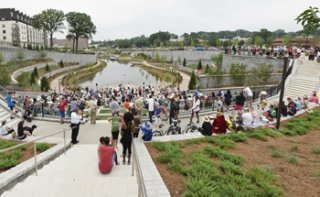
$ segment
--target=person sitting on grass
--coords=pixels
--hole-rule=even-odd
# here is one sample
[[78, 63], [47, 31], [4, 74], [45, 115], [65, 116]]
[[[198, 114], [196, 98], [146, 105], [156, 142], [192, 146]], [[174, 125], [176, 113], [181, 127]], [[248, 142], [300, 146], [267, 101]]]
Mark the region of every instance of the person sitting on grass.
[[227, 124], [224, 116], [222, 112], [217, 112], [217, 116], [214, 120], [212, 126], [212, 133], [215, 134], [225, 134], [227, 129]]
[[288, 102], [288, 107], [287, 105], [288, 111], [288, 115], [293, 116], [295, 115], [297, 111], [296, 106], [296, 105], [290, 97], [287, 98]]
[[105, 174], [111, 172], [114, 162], [117, 166], [118, 165], [117, 154], [115, 151], [113, 146], [109, 144], [110, 142], [110, 141], [109, 137], [100, 137], [100, 144], [98, 148], [99, 164], [99, 169], [101, 173]]
[[3, 137], [4, 136], [11, 134], [13, 139], [17, 138], [16, 137], [16, 132], [10, 127], [6, 125], [6, 120], [1, 122], [3, 123], [2, 124], [0, 128], [0, 133]]
[[267, 110], [265, 115], [267, 120], [271, 122], [275, 120], [274, 119], [277, 117], [277, 113], [275, 109], [274, 110], [274, 105], [270, 105], [270, 108]]
[[24, 120], [21, 120], [18, 124], [17, 132], [18, 134], [17, 139], [22, 140], [26, 138], [27, 136], [31, 136], [32, 135], [35, 128], [37, 128], [37, 126], [36, 125], [32, 125], [32, 127], [24, 126]]

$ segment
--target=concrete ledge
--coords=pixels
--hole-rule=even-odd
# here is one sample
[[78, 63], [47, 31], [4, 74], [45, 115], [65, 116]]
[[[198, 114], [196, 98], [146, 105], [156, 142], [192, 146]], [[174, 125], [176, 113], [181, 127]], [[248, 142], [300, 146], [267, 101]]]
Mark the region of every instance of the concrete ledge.
[[144, 187], [146, 192], [146, 196], [151, 197], [169, 197], [171, 196], [165, 184], [154, 163], [149, 153], [146, 148], [144, 143], [142, 139], [134, 139], [133, 141], [136, 151], [136, 157], [138, 161], [137, 161], [140, 165], [136, 167], [140, 168], [142, 183], [142, 187]]
[[[35, 170], [34, 158], [30, 158], [30, 159], [14, 167], [7, 171], [0, 174], [0, 195], [7, 190], [11, 188], [20, 181], [21, 181], [36, 171]], [[46, 164], [53, 160], [64, 152], [64, 145], [62, 144], [57, 144], [57, 145], [38, 155], [37, 156], [38, 169], [42, 167]], [[69, 148], [71, 144], [69, 142], [66, 147]]]

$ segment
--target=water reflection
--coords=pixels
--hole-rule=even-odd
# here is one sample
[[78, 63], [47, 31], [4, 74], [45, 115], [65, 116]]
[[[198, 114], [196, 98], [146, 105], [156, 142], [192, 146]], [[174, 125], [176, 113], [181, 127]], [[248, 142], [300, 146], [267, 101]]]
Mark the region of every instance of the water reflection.
[[144, 83], [148, 85], [155, 85], [160, 83], [160, 80], [158, 76], [155, 76], [140, 68], [135, 66], [131, 68], [130, 64], [117, 62], [115, 61], [109, 61], [107, 66], [100, 72], [95, 74], [94, 76], [90, 76], [79, 84], [83, 87], [88, 87], [94, 89], [96, 88], [96, 83], [98, 84], [98, 88], [102, 88], [106, 87], [110, 85], [119, 84], [134, 84], [141, 85]]

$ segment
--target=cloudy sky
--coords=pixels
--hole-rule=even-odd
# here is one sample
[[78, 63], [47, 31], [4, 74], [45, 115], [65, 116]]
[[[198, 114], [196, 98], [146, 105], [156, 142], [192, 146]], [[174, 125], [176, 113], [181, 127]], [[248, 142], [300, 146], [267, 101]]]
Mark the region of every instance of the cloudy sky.
[[[283, 29], [286, 31], [296, 31], [302, 28], [294, 21], [295, 17], [310, 6], [320, 7], [320, 0], [232, 0], [0, 0], [1, 8], [14, 8], [30, 16], [40, 13], [43, 10], [51, 8], [61, 10], [66, 13], [71, 11], [82, 12], [86, 13], [91, 16], [94, 23], [97, 27], [97, 33], [93, 36], [93, 40], [98, 40], [124, 38], [129, 38], [142, 35], [148, 36], [153, 33], [160, 31], [168, 31], [180, 35], [185, 32], [212, 31], [245, 29], [252, 31], [259, 31], [262, 27], [272, 31], [279, 29]], [[63, 34], [56, 34], [57, 37], [64, 37]], [[67, 32], [67, 28], [63, 31]]]

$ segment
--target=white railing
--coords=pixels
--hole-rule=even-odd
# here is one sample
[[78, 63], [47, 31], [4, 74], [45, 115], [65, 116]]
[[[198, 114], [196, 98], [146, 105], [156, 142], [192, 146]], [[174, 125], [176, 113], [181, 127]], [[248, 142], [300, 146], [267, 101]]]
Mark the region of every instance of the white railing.
[[133, 148], [132, 155], [132, 176], [134, 176], [134, 168], [136, 167], [137, 172], [138, 190], [138, 197], [145, 197], [147, 196], [146, 191], [142, 174], [140, 163], [137, 157], [137, 153], [136, 151], [135, 144], [136, 143], [132, 142], [132, 150]]
[[63, 131], [58, 132], [48, 135], [31, 140], [32, 141], [22, 143], [5, 149], [0, 150], [0, 154], [3, 153], [13, 150], [18, 148], [29, 144], [33, 144], [34, 156], [34, 165], [36, 177], [38, 174], [38, 170], [37, 165], [38, 167], [37, 161], [37, 157], [36, 142], [43, 139], [53, 136], [58, 134], [63, 133], [64, 145], [64, 155], [66, 152], [67, 147], [66, 144], [66, 130], [68, 130], [64, 128]]

